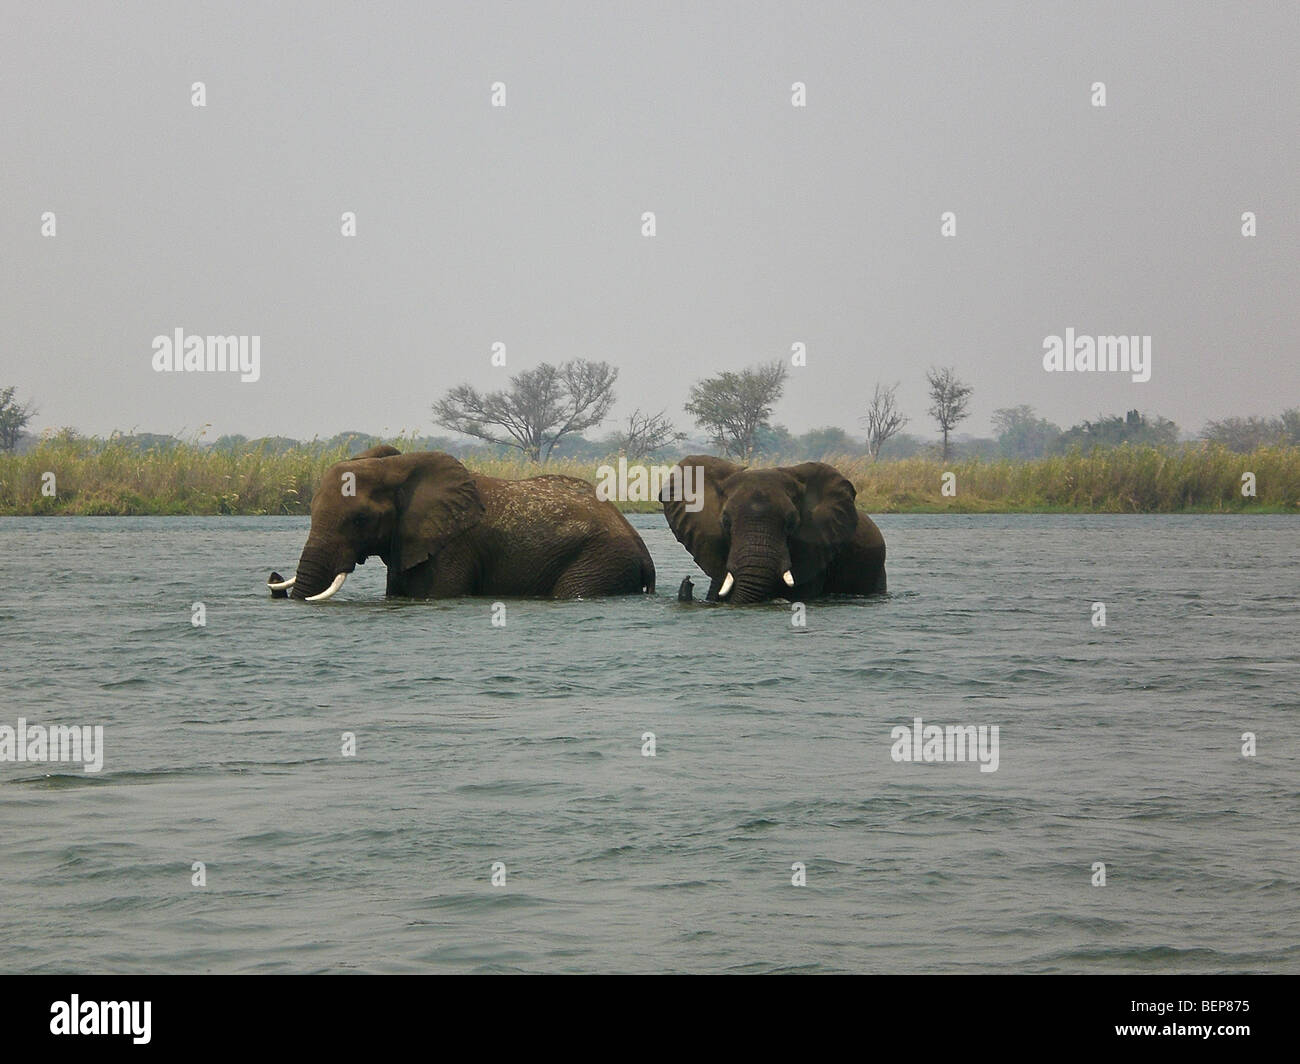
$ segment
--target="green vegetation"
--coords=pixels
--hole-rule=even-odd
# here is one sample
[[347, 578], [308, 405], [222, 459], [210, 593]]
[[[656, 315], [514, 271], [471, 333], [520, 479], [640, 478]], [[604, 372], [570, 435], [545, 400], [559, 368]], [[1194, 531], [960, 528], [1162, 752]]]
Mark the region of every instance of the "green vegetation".
[[[311, 494], [324, 469], [345, 455], [342, 446], [328, 451], [297, 447], [277, 454], [270, 446], [244, 451], [220, 450], [177, 441], [144, 449], [129, 439], [95, 440], [64, 431], [22, 454], [0, 454], [0, 514], [157, 515], [214, 514], [288, 514], [309, 512]], [[55, 496], [50, 498], [41, 491], [46, 472], [54, 475]]]
[[[870, 512], [1053, 512], [1162, 513], [1197, 512], [1300, 512], [1300, 448], [1262, 447], [1249, 454], [1238, 454], [1216, 445], [1191, 445], [1167, 449], [1126, 445], [1115, 448], [1051, 456], [1029, 461], [967, 459], [948, 463], [919, 458], [873, 464], [857, 458], [835, 463], [856, 486], [859, 506]], [[956, 496], [947, 499], [941, 495], [941, 476], [946, 470], [956, 474]], [[1254, 473], [1256, 497], [1242, 496], [1243, 475]]]
[[0, 390], [0, 451], [13, 451], [25, 431], [26, 427], [36, 413], [31, 403], [18, 403], [15, 397], [16, 389], [13, 385]]
[[[945, 463], [930, 457], [876, 463], [860, 455], [826, 456], [856, 485], [859, 505], [869, 512], [1300, 512], [1300, 447], [1264, 446], [1242, 455], [1215, 444], [1201, 443], [1159, 448], [1129, 445], [1022, 461], [967, 458]], [[310, 444], [281, 449], [268, 443], [216, 448], [183, 441], [143, 448], [129, 439], [94, 440], [65, 431], [20, 454], [0, 454], [0, 514], [155, 515], [198, 514], [308, 514], [313, 491], [327, 467], [350, 453], [348, 443]], [[599, 460], [570, 458], [537, 463], [516, 452], [513, 457], [470, 454], [463, 459], [472, 470], [514, 480], [544, 472], [571, 475], [594, 482]], [[941, 495], [942, 473], [951, 471], [956, 477], [956, 497]], [[1257, 498], [1242, 497], [1242, 474], [1255, 474]], [[54, 473], [56, 496], [42, 495], [43, 474]], [[659, 512], [657, 503], [627, 503], [627, 511]], [[414, 441], [397, 440], [394, 445], [408, 451]]]

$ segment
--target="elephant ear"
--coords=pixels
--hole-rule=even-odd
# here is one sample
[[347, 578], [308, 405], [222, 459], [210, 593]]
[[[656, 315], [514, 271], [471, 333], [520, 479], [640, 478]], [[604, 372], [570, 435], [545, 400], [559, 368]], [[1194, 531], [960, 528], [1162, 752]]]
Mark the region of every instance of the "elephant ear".
[[853, 539], [858, 523], [858, 513], [855, 502], [856, 490], [850, 481], [832, 466], [818, 462], [809, 462], [784, 469], [799, 481], [803, 489], [801, 498], [797, 502], [800, 513], [800, 523], [793, 536], [794, 544], [801, 552], [814, 554], [823, 568], [838, 549]]
[[390, 564], [398, 571], [405, 571], [435, 555], [452, 539], [481, 520], [486, 510], [472, 475], [458, 460], [442, 452], [420, 452], [384, 458], [385, 475], [395, 490], [396, 524], [393, 538], [394, 558]]
[[[743, 467], [716, 457], [693, 455], [681, 460], [674, 469], [670, 481], [660, 493], [666, 519], [675, 536], [691, 555], [702, 570], [715, 580], [721, 580], [725, 575], [727, 552], [727, 540], [721, 525], [721, 510], [724, 499], [720, 486], [726, 479], [742, 471]], [[689, 495], [703, 504], [697, 512], [692, 512], [684, 495]]]

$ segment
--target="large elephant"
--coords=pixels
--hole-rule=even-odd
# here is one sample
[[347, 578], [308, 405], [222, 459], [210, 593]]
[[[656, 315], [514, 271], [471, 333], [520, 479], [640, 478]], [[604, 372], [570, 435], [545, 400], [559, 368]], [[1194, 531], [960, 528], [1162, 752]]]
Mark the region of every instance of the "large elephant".
[[371, 556], [378, 555], [387, 567], [387, 595], [418, 598], [438, 598], [470, 595], [574, 597], [653, 592], [656, 573], [650, 556], [640, 537], [613, 504], [598, 499], [591, 484], [569, 477], [549, 475], [514, 481], [473, 474], [452, 456], [437, 452], [400, 453], [395, 447], [378, 446], [328, 469], [312, 501], [310, 533], [293, 579], [269, 584], [275, 592], [291, 588], [293, 598], [322, 601], [336, 593], [349, 573]]
[[[679, 462], [660, 496], [670, 528], [711, 580], [707, 600], [746, 603], [781, 597], [801, 601], [825, 594], [863, 595], [886, 591], [884, 539], [874, 522], [856, 508], [854, 486], [832, 466], [816, 461], [780, 468], [750, 469], [709, 456], [688, 456]], [[695, 474], [681, 470], [694, 466]]]

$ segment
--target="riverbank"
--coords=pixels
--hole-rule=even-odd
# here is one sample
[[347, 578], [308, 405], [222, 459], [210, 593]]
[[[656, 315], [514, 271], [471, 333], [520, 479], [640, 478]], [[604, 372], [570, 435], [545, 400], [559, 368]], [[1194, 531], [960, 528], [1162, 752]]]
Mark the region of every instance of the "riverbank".
[[[858, 506], [871, 513], [1300, 513], [1300, 448], [1263, 448], [1241, 455], [1216, 446], [1190, 445], [1168, 451], [1127, 447], [1022, 461], [908, 459], [876, 462], [856, 456], [827, 456], [856, 486]], [[308, 515], [312, 496], [325, 470], [345, 453], [302, 448], [279, 454], [256, 451], [229, 453], [187, 444], [147, 452], [114, 442], [51, 440], [23, 455], [0, 454], [0, 515]], [[595, 483], [600, 462], [566, 460], [536, 463], [522, 459], [470, 459], [465, 462], [474, 471], [513, 480], [542, 473], [571, 475]], [[629, 512], [658, 512], [656, 502], [625, 502], [620, 507]], [[1254, 494], [1242, 494], [1253, 481]]]

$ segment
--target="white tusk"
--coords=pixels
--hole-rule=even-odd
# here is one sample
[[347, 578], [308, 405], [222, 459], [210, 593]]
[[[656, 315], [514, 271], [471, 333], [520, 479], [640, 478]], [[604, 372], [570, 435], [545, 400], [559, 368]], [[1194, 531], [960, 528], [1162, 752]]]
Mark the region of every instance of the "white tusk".
[[347, 573], [341, 572], [335, 578], [332, 584], [324, 591], [314, 596], [307, 597], [305, 601], [312, 602], [325, 601], [332, 597], [343, 586]]
[[790, 587], [795, 587], [795, 581], [791, 571], [788, 570], [783, 573], [783, 579], [786, 585]]
[[272, 590], [286, 590], [294, 586], [296, 577], [280, 582], [268, 582], [266, 586]]
[[734, 581], [732, 573], [728, 572], [723, 584], [719, 590], [719, 598], [725, 598], [731, 591]]

